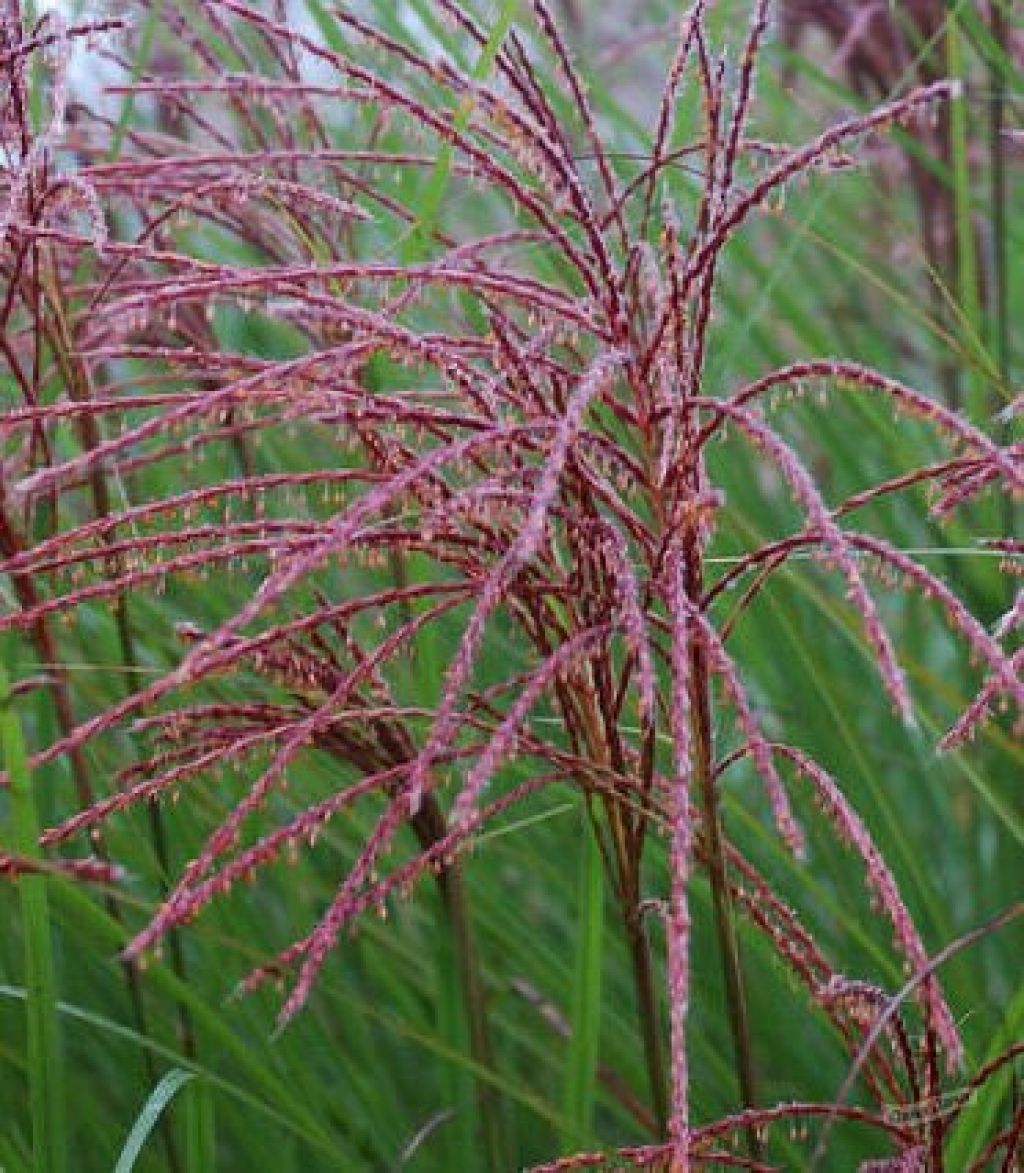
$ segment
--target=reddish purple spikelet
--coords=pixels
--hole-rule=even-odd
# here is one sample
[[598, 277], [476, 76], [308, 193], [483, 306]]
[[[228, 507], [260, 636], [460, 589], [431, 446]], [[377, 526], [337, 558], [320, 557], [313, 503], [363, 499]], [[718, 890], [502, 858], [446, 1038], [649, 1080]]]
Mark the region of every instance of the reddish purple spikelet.
[[[914, 973], [927, 967], [929, 958], [891, 872], [865, 826], [833, 779], [817, 763], [800, 751], [785, 746], [773, 746], [772, 750], [790, 759], [799, 773], [815, 787], [821, 808], [840, 836], [863, 860], [869, 885], [893, 928], [898, 947], [909, 970]], [[942, 1044], [951, 1072], [961, 1064], [963, 1050], [958, 1028], [935, 980], [924, 983], [922, 993], [928, 1017]]]
[[784, 785], [775, 768], [769, 744], [760, 731], [739, 676], [718, 635], [702, 616], [695, 616], [694, 621], [698, 634], [707, 652], [713, 672], [721, 679], [728, 697], [736, 712], [738, 725], [759, 774], [765, 784], [777, 828], [788, 848], [799, 858], [804, 855], [804, 836], [792, 812]]
[[720, 410], [752, 439], [754, 444], [772, 458], [792, 490], [797, 501], [805, 509], [811, 527], [822, 532], [826, 556], [836, 566], [848, 583], [847, 596], [851, 604], [861, 615], [866, 636], [875, 654], [883, 682], [897, 710], [908, 724], [913, 724], [913, 710], [903, 673], [898, 664], [891, 641], [881, 621], [856, 562], [851, 556], [848, 542], [827, 507], [810, 473], [788, 445], [756, 415], [747, 410], [723, 405]]

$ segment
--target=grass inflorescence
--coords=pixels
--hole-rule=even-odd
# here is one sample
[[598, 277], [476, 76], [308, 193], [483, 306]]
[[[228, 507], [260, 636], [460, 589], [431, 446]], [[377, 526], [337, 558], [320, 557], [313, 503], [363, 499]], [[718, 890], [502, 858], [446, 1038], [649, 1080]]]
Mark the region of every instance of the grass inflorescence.
[[[452, 1], [305, 8], [204, 0], [163, 7], [161, 29], [7, 12], [4, 25], [3, 386], [0, 571], [7, 586], [0, 628], [22, 632], [53, 704], [34, 709], [32, 760], [22, 764], [11, 708], [3, 710], [9, 808], [21, 835], [2, 868], [23, 891], [34, 1143], [47, 1128], [38, 1047], [56, 1047], [43, 868], [99, 885], [105, 940], [127, 938], [121, 972], [153, 1110], [137, 1123], [132, 1161], [158, 1119], [169, 1167], [211, 1167], [223, 1135], [208, 1014], [182, 991], [228, 993], [218, 959], [229, 958], [244, 993], [282, 986], [276, 1013], [281, 1048], [307, 1017], [331, 1020], [330, 972], [352, 950], [346, 1000], [369, 985], [438, 1057], [440, 1099], [405, 1113], [386, 1066], [342, 1068], [350, 1088], [314, 1122], [268, 1069], [260, 1103], [324, 1159], [348, 1168], [435, 1161], [448, 1167], [775, 1167], [776, 1159], [820, 1161], [834, 1131], [887, 1168], [944, 1168], [949, 1144], [964, 1152], [962, 1113], [1015, 1062], [1015, 1041], [981, 1061], [963, 1029], [962, 985], [943, 980], [945, 920], [889, 805], [906, 760], [954, 753], [974, 787], [946, 821], [1013, 839], [1020, 820], [985, 777], [1022, 729], [1021, 594], [1010, 573], [957, 575], [928, 556], [964, 544], [1020, 569], [1013, 520], [1024, 486], [1024, 454], [1000, 397], [1012, 357], [1002, 327], [996, 395], [987, 388], [963, 87], [888, 25], [873, 58], [865, 28], [835, 28], [861, 95], [886, 90], [880, 103], [837, 117], [800, 145], [763, 138], [757, 95], [773, 51], [772, 4], [752, 0], [738, 36], [701, 0], [671, 22], [673, 41], [647, 131], [586, 79], [556, 13], [542, 0], [502, 4], [488, 20]], [[939, 336], [960, 330], [977, 363], [965, 385], [941, 362], [896, 374], [820, 347], [753, 368], [721, 358], [751, 330], [738, 260], [751, 233], [782, 222], [787, 190], [828, 188], [891, 131], [915, 141], [910, 166]], [[763, 981], [780, 969], [854, 1076], [859, 1099], [803, 1078], [808, 1065], [765, 1051]], [[121, 72], [101, 109], [69, 101], [69, 60], [83, 46]], [[820, 927], [846, 898], [851, 858], [884, 931]], [[536, 989], [544, 922], [564, 898], [561, 980]], [[1013, 1160], [1023, 1117], [998, 1111], [971, 1153]], [[146, 1007], [147, 961], [170, 996], [180, 1064], [161, 1076], [168, 1016]], [[694, 1016], [730, 1054], [712, 1095], [693, 1041]], [[817, 639], [843, 644], [865, 713], [836, 705], [848, 662], [816, 663]], [[505, 923], [534, 866], [544, 901], [534, 928]], [[237, 888], [263, 874], [288, 893], [253, 918]], [[119, 670], [116, 684], [78, 687], [70, 649]], [[824, 711], [861, 782], [851, 787], [820, 737]], [[142, 808], [150, 817], [129, 881], [116, 862]], [[343, 1015], [357, 1053], [376, 1055], [364, 1006]], [[356, 932], [391, 914], [398, 944], [368, 928], [383, 961], [368, 961]], [[533, 1084], [527, 1055], [557, 1039], [555, 1073]], [[532, 822], [560, 836], [554, 858], [529, 854]], [[24, 839], [32, 789], [46, 779], [43, 827]], [[816, 12], [784, 4], [790, 43]], [[537, 1029], [512, 1027], [511, 998], [536, 1010]], [[186, 1127], [176, 1133], [170, 1099], [180, 1086]], [[945, 63], [964, 67], [956, 26]]]

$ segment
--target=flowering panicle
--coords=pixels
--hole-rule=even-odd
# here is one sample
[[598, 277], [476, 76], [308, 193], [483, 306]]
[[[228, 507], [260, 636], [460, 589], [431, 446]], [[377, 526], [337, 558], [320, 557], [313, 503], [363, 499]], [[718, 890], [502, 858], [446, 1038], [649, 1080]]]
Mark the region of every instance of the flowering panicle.
[[[435, 60], [341, 4], [338, 41], [327, 46], [268, 7], [227, 0], [196, 0], [203, 17], [240, 64], [229, 77], [180, 4], [165, 13], [188, 65], [162, 63], [114, 90], [147, 103], [153, 126], [130, 126], [115, 152], [102, 116], [65, 117], [68, 46], [118, 25], [45, 19], [27, 36], [3, 26], [12, 103], [25, 105], [25, 58], [39, 49], [52, 53], [49, 122], [33, 137], [5, 116], [0, 212], [5, 298], [0, 338], [17, 397], [1, 416], [0, 569], [16, 596], [0, 627], [25, 631], [47, 663], [59, 662], [58, 629], [173, 589], [176, 660], [97, 712], [58, 678], [59, 735], [34, 753], [34, 766], [69, 757], [79, 778], [77, 807], [42, 832], [42, 847], [55, 852], [134, 807], [189, 795], [229, 771], [227, 809], [126, 951], [133, 959], [264, 867], [312, 848], [330, 822], [357, 805], [371, 827], [314, 925], [244, 984], [293, 977], [281, 1021], [303, 1007], [342, 935], [364, 914], [435, 876], [450, 910], [464, 895], [459, 861], [488, 825], [537, 791], [571, 787], [584, 792], [623, 917], [648, 1049], [652, 1102], [664, 1143], [622, 1151], [613, 1161], [679, 1170], [742, 1161], [728, 1147], [746, 1132], [755, 1169], [763, 1130], [824, 1114], [875, 1130], [909, 1160], [923, 1136], [872, 1108], [748, 1102], [728, 1119], [699, 1127], [690, 1116], [686, 1018], [692, 994], [690, 878], [708, 870], [732, 994], [742, 994], [732, 910], [760, 930], [854, 1051], [862, 1039], [850, 996], [791, 908], [729, 838], [716, 792], [727, 765], [745, 758], [765, 788], [779, 837], [799, 858], [806, 838], [777, 763], [809, 784], [825, 820], [859, 857], [903, 959], [919, 975], [930, 960], [889, 867], [838, 782], [795, 743], [768, 738], [735, 637], [756, 599], [805, 553], [838, 574], [887, 694], [907, 722], [915, 706], [870, 574], [931, 599], [984, 677], [941, 744], [958, 746], [1000, 707], [1024, 710], [1021, 652], [1006, 648], [1021, 626], [1020, 591], [988, 628], [921, 559], [869, 530], [874, 506], [931, 489], [934, 525], [986, 494], [1024, 492], [1024, 448], [995, 439], [928, 394], [850, 361], [795, 361], [740, 387], [713, 387], [706, 363], [721, 262], [734, 238], [792, 180], [847, 164], [859, 141], [957, 96], [951, 83], [932, 80], [799, 146], [761, 143], [748, 126], [772, 4], [756, 0], [734, 71], [715, 50], [704, 0], [683, 14], [645, 160], [620, 162], [548, 4], [531, 0], [482, 75], [443, 53]], [[837, 415], [846, 396], [868, 396], [931, 428], [942, 455], [833, 502], [772, 396], [814, 387]], [[800, 516], [794, 528], [723, 561], [708, 554], [721, 535], [743, 535], [709, 453], [731, 431], [779, 479]], [[659, 1009], [646, 929], [651, 851], [668, 859], [665, 926], [670, 1087], [658, 1068]], [[82, 754], [129, 729], [142, 747], [110, 793], [93, 793]], [[898, 1031], [865, 1070], [876, 1103], [919, 1077]], [[960, 1038], [936, 977], [926, 977], [919, 998], [929, 1044], [957, 1063]], [[290, 782], [314, 753], [339, 765], [332, 793], [288, 796], [289, 814], [274, 824]], [[489, 32], [456, 0], [433, 5], [473, 54], [489, 48]], [[679, 96], [692, 73], [702, 102], [700, 140], [677, 145]], [[104, 884], [118, 881], [115, 864], [55, 856], [45, 865]], [[681, 160], [696, 167], [692, 208], [671, 206], [668, 169]], [[546, 60], [567, 94], [557, 107], [539, 73]], [[37, 370], [34, 338], [47, 337], [56, 373]], [[996, 534], [989, 545], [1015, 564], [1020, 544]], [[605, 1159], [586, 1153], [547, 1167], [582, 1168]], [[406, 138], [401, 150], [383, 136], [389, 118]], [[0, 873], [16, 875], [26, 862], [3, 856]], [[268, 346], [239, 342], [241, 323]], [[410, 700], [410, 671], [425, 679]]]

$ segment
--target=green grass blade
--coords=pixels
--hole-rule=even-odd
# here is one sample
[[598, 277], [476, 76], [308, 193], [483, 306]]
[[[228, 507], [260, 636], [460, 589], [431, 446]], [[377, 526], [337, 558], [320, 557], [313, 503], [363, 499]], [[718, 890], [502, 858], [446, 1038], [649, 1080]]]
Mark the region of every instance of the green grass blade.
[[[151, 6], [148, 16], [142, 30], [141, 38], [137, 50], [133, 53], [130, 80], [132, 86], [138, 82], [150, 59], [157, 29], [161, 23], [163, 0], [157, 0]], [[135, 93], [130, 90], [124, 94], [116, 124], [112, 133], [107, 156], [108, 163], [120, 157], [125, 137], [132, 122], [135, 110]]]
[[[233, 1031], [222, 1010], [214, 1010], [190, 984], [182, 982], [165, 963], [153, 961], [146, 970], [147, 985], [156, 993], [180, 1002], [189, 1008], [202, 1035], [223, 1054], [234, 1059], [254, 1086], [260, 1087], [268, 1102], [307, 1143], [326, 1153], [337, 1152], [338, 1138], [279, 1077], [260, 1054], [255, 1052]], [[52, 887], [55, 909], [69, 930], [92, 942], [96, 949], [117, 952], [128, 943], [129, 936], [124, 926], [117, 923], [80, 888], [57, 878]]]
[[340, 31], [340, 26], [320, 0], [306, 0], [306, 7], [328, 47], [335, 53], [343, 55], [347, 52], [347, 44]]
[[[16, 880], [23, 922], [25, 979], [27, 994], [28, 1076], [33, 1152], [34, 1173], [64, 1173], [67, 1157], [63, 1070], [56, 1005], [56, 987], [46, 877], [42, 874], [26, 874]], [[8, 778], [11, 824], [11, 845], [15, 854], [34, 860], [40, 857], [38, 845], [39, 827], [26, 750], [19, 719], [14, 711], [6, 670], [0, 662], [0, 750]]]
[[[972, 341], [979, 342], [984, 333], [977, 256], [972, 218], [971, 165], [969, 157], [970, 139], [967, 104], [962, 97], [950, 103], [950, 135], [957, 258], [957, 295], [965, 326]], [[950, 13], [946, 32], [947, 70], [949, 77], [966, 84], [963, 40], [964, 35], [958, 10]], [[965, 405], [974, 420], [982, 418], [985, 410], [983, 390], [976, 375], [971, 373], [969, 379]]]
[[[1001, 1108], [1008, 1103], [1015, 1075], [1014, 1063], [1007, 1063], [981, 1087], [962, 1112], [951, 1130], [946, 1150], [946, 1169], [967, 1169], [998, 1128], [998, 1114]], [[984, 1057], [983, 1065], [993, 1062], [1014, 1042], [1024, 1037], [1024, 987], [1020, 987], [1007, 1010], [1003, 1023]]]
[[[462, 1002], [463, 983], [458, 964], [458, 952], [454, 926], [446, 915], [438, 915], [437, 1000], [438, 1035], [458, 1052], [468, 1052], [469, 1034]], [[446, 1105], [454, 1114], [450, 1123], [443, 1126], [447, 1162], [450, 1168], [469, 1168], [473, 1166], [476, 1146], [474, 1138], [475, 1128], [474, 1080], [471, 1073], [461, 1066], [446, 1065], [441, 1068], [441, 1080]]]
[[23, 1169], [28, 1167], [29, 1159], [20, 1144], [13, 1139], [0, 1135], [0, 1169], [15, 1171]]
[[[417, 263], [427, 251], [450, 182], [454, 159], [454, 147], [445, 141], [442, 146], [419, 202], [420, 216], [403, 244], [400, 256], [403, 264]], [[514, 19], [519, 0], [505, 0], [471, 73], [473, 81], [483, 81], [489, 75]], [[471, 98], [464, 101], [453, 120], [453, 127], [459, 134], [466, 129], [472, 116], [473, 104]]]
[[[264, 1117], [289, 1131], [293, 1136], [308, 1139], [299, 1129], [295, 1122], [271, 1103], [247, 1091], [243, 1086], [219, 1075], [210, 1069], [194, 1063], [175, 1049], [161, 1044], [131, 1028], [79, 1005], [58, 1001], [56, 1009], [65, 1020], [91, 1028], [110, 1040], [126, 1042], [191, 1071], [211, 1089], [216, 1087], [224, 1094], [236, 1100], [248, 1114], [251, 1123], [253, 1114]], [[0, 983], [0, 999], [19, 1001], [27, 1001], [27, 993], [24, 988]], [[324, 1143], [322, 1152], [336, 1151]]]
[[176, 1067], [166, 1074], [155, 1087], [131, 1129], [123, 1147], [115, 1168], [115, 1173], [131, 1173], [136, 1160], [166, 1107], [184, 1084], [195, 1078], [195, 1073]]
[[567, 1126], [563, 1141], [563, 1151], [575, 1151], [590, 1138], [596, 1089], [601, 1022], [602, 952], [604, 917], [602, 860], [596, 833], [589, 817], [584, 817], [580, 862], [578, 911], [579, 919], [575, 973], [571, 1002], [571, 1035], [566, 1063], [563, 1091], [563, 1112]]
[[213, 1173], [215, 1168], [216, 1148], [213, 1090], [208, 1081], [197, 1077], [184, 1092], [186, 1131], [186, 1168], [189, 1173]]

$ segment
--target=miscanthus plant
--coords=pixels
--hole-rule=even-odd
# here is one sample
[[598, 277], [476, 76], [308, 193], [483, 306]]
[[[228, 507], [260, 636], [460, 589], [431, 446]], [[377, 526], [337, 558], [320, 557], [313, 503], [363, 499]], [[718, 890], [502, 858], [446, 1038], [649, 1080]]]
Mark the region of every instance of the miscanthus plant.
[[[583, 796], [594, 875], [609, 888], [627, 945], [656, 1139], [606, 1160], [680, 1171], [706, 1164], [761, 1168], [768, 1126], [836, 1117], [876, 1134], [883, 1168], [943, 1168], [945, 1136], [973, 1089], [1014, 1057], [964, 1075], [959, 1031], [933, 962], [886, 862], [840, 781], [801, 746], [800, 714], [765, 714], [733, 647], [755, 607], [794, 566], [832, 586], [877, 668], [879, 698], [912, 725], [916, 698], [900, 660], [896, 595], [923, 597], [975, 666], [976, 700], [952, 716], [938, 748], [960, 747], [992, 719], [1021, 729], [1021, 597], [1008, 578], [1003, 618], [986, 626], [939, 575], [893, 540], [887, 523], [900, 511], [926, 511], [938, 528], [994, 496], [1011, 503], [1024, 489], [1024, 455], [920, 390], [844, 358], [797, 360], [743, 385], [714, 385], [706, 376], [730, 242], [792, 187], [853, 165], [860, 142], [959, 99], [955, 85], [940, 80], [834, 125], [803, 146], [761, 140], [749, 128], [758, 61], [770, 32], [770, 4], [757, 0], [730, 58], [713, 39], [703, 2], [684, 12], [644, 157], [620, 156], [609, 143], [555, 19], [542, 0], [505, 3], [487, 24], [450, 0], [419, 5], [420, 45], [394, 20], [368, 24], [359, 5], [309, 6], [309, 27], [278, 6], [215, 0], [162, 11], [181, 54], [121, 59], [120, 117], [67, 108], [66, 59], [79, 40], [118, 62], [117, 20], [67, 25], [51, 14], [30, 27], [15, 2], [5, 10], [2, 191], [3, 351], [7, 367], [0, 538], [12, 602], [0, 625], [29, 632], [47, 663], [61, 731], [32, 761], [71, 760], [78, 806], [44, 829], [39, 843], [56, 861], [91, 837], [96, 857], [57, 865], [107, 878], [104, 827], [129, 807], [188, 802], [215, 784], [231, 805], [126, 951], [139, 960], [240, 882], [301, 851], [354, 810], [372, 812], [368, 833], [337, 876], [334, 898], [244, 985], [283, 982], [282, 1027], [315, 995], [317, 979], [363, 916], [436, 882], [454, 938], [472, 1057], [483, 1071], [493, 1064], [485, 981], [475, 949], [464, 858], [488, 827], [541, 790]], [[793, 796], [861, 860], [864, 881], [909, 977], [900, 995], [837, 968], [772, 881], [729, 838], [720, 791], [739, 770], [758, 778], [779, 839], [801, 859], [806, 835]], [[848, 1047], [862, 1103], [763, 1105], [757, 1094], [737, 919], [752, 923]], [[714, 1122], [691, 1120], [687, 1033], [691, 981], [691, 878], [707, 875], [740, 1091], [735, 1114]], [[791, 405], [803, 400], [856, 429], [858, 400], [886, 403], [900, 428], [928, 430], [934, 458], [833, 495], [809, 461], [814, 413]], [[122, 699], [86, 716], [76, 715], [54, 632], [109, 609], [119, 627], [129, 686]], [[732, 516], [722, 473], [755, 468], [778, 507], [779, 532], [751, 546]], [[152, 681], [142, 675], [132, 604], [158, 593], [178, 663]], [[491, 1082], [479, 1081], [480, 1165], [502, 1168], [501, 1112]], [[145, 745], [108, 788], [88, 777], [92, 743], [126, 744]], [[302, 766], [313, 756], [334, 762], [336, 787], [308, 798]], [[1020, 1109], [986, 1155], [1011, 1160], [1022, 1124]], [[683, 166], [692, 178], [688, 202], [667, 198], [665, 176]], [[238, 347], [239, 322], [259, 320], [265, 354]], [[1007, 533], [984, 535], [1011, 561], [1021, 546]], [[275, 462], [285, 440], [308, 456], [303, 466]], [[287, 786], [298, 813], [267, 822]], [[683, 138], [683, 112], [699, 108], [699, 131]], [[593, 1154], [560, 1159], [558, 1169], [602, 1163]], [[153, 834], [174, 834], [173, 814]]]

